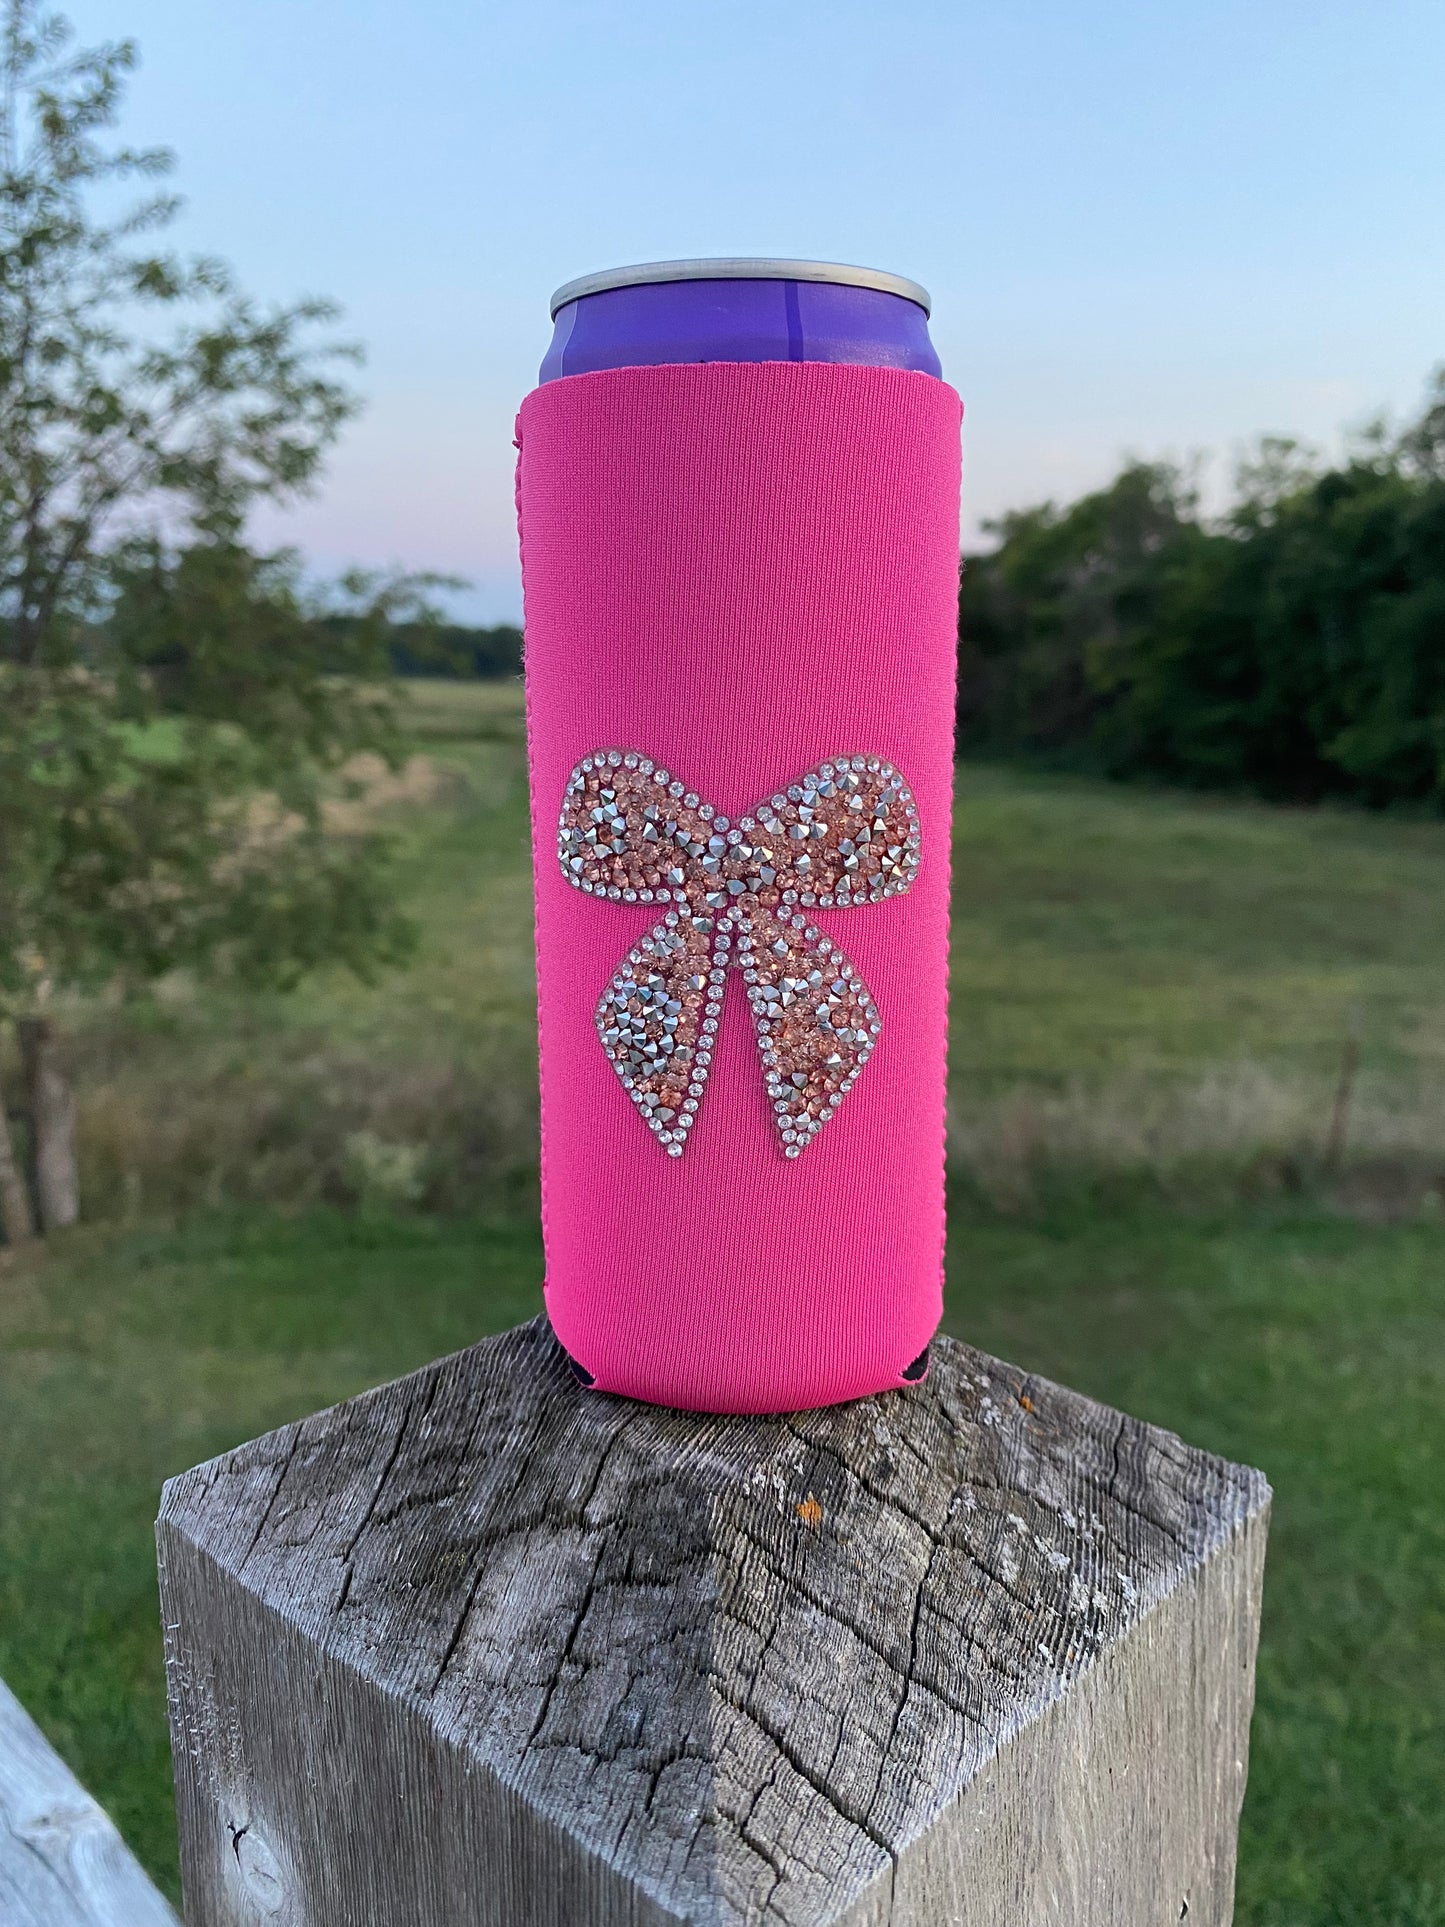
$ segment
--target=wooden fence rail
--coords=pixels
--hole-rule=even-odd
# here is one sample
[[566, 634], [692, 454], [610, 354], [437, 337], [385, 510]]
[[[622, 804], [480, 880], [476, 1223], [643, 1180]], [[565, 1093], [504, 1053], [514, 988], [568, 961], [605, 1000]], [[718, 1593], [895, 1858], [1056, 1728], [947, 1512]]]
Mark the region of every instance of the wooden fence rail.
[[170, 1483], [158, 1527], [188, 1927], [762, 1927], [1040, 1927], [1224, 1927], [1230, 1921], [1269, 1494], [1263, 1477], [946, 1339], [920, 1388], [789, 1418], [712, 1418], [660, 1410], [580, 1391], [540, 1320], [238, 1450]]
[[5, 1927], [179, 1927], [176, 1916], [123, 1844], [112, 1822], [60, 1759], [9, 1690], [0, 1681], [0, 1923]]

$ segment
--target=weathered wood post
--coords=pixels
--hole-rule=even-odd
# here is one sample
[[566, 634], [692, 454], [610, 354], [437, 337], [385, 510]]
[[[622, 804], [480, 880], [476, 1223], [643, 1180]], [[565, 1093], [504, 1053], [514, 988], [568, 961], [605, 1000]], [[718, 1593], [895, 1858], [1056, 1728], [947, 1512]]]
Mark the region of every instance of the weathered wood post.
[[188, 1927], [663, 1927], [663, 1923], [958, 1927], [1222, 1927], [1230, 1920], [1269, 1494], [1263, 1477], [945, 1339], [919, 1389], [785, 1418], [714, 1419], [584, 1393], [540, 1320], [235, 1451], [170, 1483], [158, 1527]]
[[125, 1846], [113, 1823], [55, 1752], [4, 1683], [0, 1681], [0, 1922], [5, 1927], [179, 1927], [176, 1916]]

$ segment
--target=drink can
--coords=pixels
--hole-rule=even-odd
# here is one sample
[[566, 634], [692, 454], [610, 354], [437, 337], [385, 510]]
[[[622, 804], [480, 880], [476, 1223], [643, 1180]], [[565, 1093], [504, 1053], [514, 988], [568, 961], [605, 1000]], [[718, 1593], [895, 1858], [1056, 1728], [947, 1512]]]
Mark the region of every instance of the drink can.
[[895, 367], [941, 376], [941, 364], [928, 334], [929, 296], [916, 282], [872, 270], [804, 262], [756, 260], [703, 261], [651, 264], [583, 277], [561, 287], [552, 298], [553, 338], [540, 370], [540, 382], [621, 367], [683, 363], [792, 361]]
[[818, 263], [733, 260], [652, 264], [570, 283], [554, 297], [555, 338], [517, 424], [535, 873], [547, 1313], [582, 1382], [602, 1391], [698, 1410], [780, 1412], [902, 1387], [921, 1376], [942, 1305], [948, 917], [961, 406], [929, 342], [927, 294], [900, 277]]

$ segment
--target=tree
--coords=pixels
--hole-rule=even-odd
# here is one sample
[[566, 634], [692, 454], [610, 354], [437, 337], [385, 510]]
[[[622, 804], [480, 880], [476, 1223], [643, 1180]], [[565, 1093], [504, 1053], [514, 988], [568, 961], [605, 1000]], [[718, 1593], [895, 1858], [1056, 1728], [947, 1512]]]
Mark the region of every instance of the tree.
[[959, 733], [962, 746], [1065, 755], [1091, 741], [1107, 705], [1118, 659], [1136, 630], [1150, 617], [1164, 578], [1178, 566], [1197, 536], [1194, 493], [1188, 475], [1164, 463], [1130, 462], [1110, 485], [1062, 509], [1052, 502], [1008, 514], [989, 527], [1000, 539], [995, 551], [965, 559], [960, 594]]
[[[383, 685], [393, 618], [425, 619], [418, 581], [352, 577], [321, 608], [293, 554], [256, 555], [244, 540], [249, 510], [305, 492], [356, 401], [343, 375], [355, 352], [317, 335], [334, 311], [319, 299], [266, 308], [243, 295], [217, 261], [180, 259], [157, 242], [179, 203], [150, 185], [124, 214], [104, 216], [118, 182], [153, 183], [172, 166], [167, 152], [106, 145], [136, 53], [129, 41], [78, 50], [66, 23], [31, 0], [5, 0], [0, 38], [0, 1016], [21, 1039], [29, 1110], [30, 1178], [42, 1228], [70, 1222], [78, 1211], [68, 1094], [54, 1015], [65, 993], [115, 986], [133, 995], [177, 968], [284, 984], [327, 960], [367, 972], [402, 954], [409, 934], [388, 887], [386, 841], [374, 832], [328, 833], [325, 804], [363, 751], [397, 762], [398, 720]], [[12, 1241], [30, 1229], [12, 1132], [0, 1104], [0, 1213]]]
[[1377, 806], [1399, 801], [1445, 806], [1445, 477], [1437, 466], [1445, 419], [1445, 387], [1438, 383], [1420, 418], [1396, 437], [1377, 427], [1336, 467], [1326, 468], [1290, 443], [1270, 439], [1240, 472], [1235, 505], [1219, 526], [1196, 543], [1190, 565], [1162, 584], [1152, 619], [1130, 638], [1100, 742], [1103, 764], [1121, 774], [1149, 774], [1183, 782], [1240, 786], [1269, 797], [1306, 802], [1337, 794]]
[[1240, 467], [1229, 512], [1205, 522], [1186, 480], [1167, 466], [1130, 463], [1110, 486], [1063, 508], [1050, 503], [1003, 518], [996, 551], [966, 561], [960, 593], [960, 740], [963, 747], [1062, 759], [1113, 775], [1244, 790], [1299, 803], [1340, 795], [1378, 806], [1401, 801], [1445, 809], [1445, 377], [1442, 371], [1417, 419], [1398, 433], [1377, 422], [1333, 468], [1291, 440], [1267, 437]]

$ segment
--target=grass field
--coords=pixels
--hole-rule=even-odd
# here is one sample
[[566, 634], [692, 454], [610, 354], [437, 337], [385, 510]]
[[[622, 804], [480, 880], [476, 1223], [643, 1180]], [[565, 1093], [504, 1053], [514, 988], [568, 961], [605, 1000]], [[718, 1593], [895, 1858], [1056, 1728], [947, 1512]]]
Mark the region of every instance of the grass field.
[[[1167, 1188], [1308, 1181], [1323, 1150], [1346, 1041], [1354, 1034], [1363, 1058], [1349, 1113], [1351, 1202], [1386, 1215], [1438, 1206], [1445, 1155], [1445, 826], [1182, 798], [971, 766], [960, 773], [957, 819], [952, 1064], [952, 1163], [963, 1186], [1008, 1209], [1064, 1181], [1142, 1175]], [[325, 974], [293, 998], [231, 1000], [176, 984], [152, 1012], [78, 1012], [82, 1120], [92, 1209], [130, 1217], [240, 1198], [272, 1203], [416, 1203], [447, 1210], [510, 1205], [528, 1194], [534, 1131], [530, 886], [520, 691], [513, 685], [411, 684], [420, 753], [393, 809], [408, 894], [426, 935], [415, 967], [370, 987]]]
[[[972, 769], [961, 774], [955, 936], [951, 1327], [981, 1344], [1266, 1469], [1277, 1490], [1238, 1915], [1243, 1927], [1445, 1927], [1445, 1386], [1445, 1115], [1445, 828], [1338, 814], [1296, 814]], [[532, 1224], [529, 890], [521, 737], [514, 690], [419, 690], [418, 765], [391, 801], [424, 945], [405, 977], [372, 987], [321, 979], [290, 1001], [236, 1001], [175, 986], [156, 1013], [79, 1012], [78, 1057], [93, 1208], [109, 1216], [0, 1271], [0, 1669], [172, 1892], [174, 1852], [150, 1533], [160, 1479], [232, 1443], [520, 1318], [539, 1303], [540, 1254]], [[1343, 1045], [1354, 1028], [1363, 1057], [1342, 1170], [1320, 1164]]]

